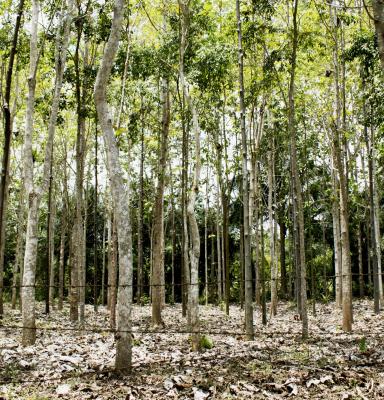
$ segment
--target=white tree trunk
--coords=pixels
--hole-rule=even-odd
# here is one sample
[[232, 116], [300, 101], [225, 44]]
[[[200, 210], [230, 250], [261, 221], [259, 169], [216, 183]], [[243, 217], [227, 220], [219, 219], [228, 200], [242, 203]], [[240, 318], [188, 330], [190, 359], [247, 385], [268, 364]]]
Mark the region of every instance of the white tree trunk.
[[119, 263], [119, 285], [117, 299], [116, 357], [115, 362], [115, 369], [122, 373], [128, 373], [131, 369], [131, 359], [132, 355], [131, 346], [132, 339], [131, 331], [132, 275], [132, 244], [128, 189], [124, 181], [122, 168], [119, 159], [119, 152], [112, 124], [112, 117], [106, 99], [106, 88], [118, 47], [122, 28], [125, 2], [122, 0], [116, 0], [114, 6], [113, 19], [109, 38], [105, 47], [102, 62], [97, 74], [94, 92], [96, 106], [101, 128], [104, 138], [107, 162], [107, 167], [110, 181], [113, 204], [116, 220], [118, 239]]
[[23, 332], [22, 345], [33, 345], [36, 339], [35, 320], [35, 275], [37, 251], [38, 214], [41, 196], [48, 188], [52, 155], [53, 142], [56, 125], [63, 75], [66, 57], [66, 51], [69, 40], [69, 30], [71, 19], [72, 3], [66, 16], [63, 20], [64, 33], [56, 43], [56, 79], [48, 130], [48, 136], [46, 144], [41, 186], [34, 185], [33, 176], [32, 139], [33, 129], [33, 116], [38, 58], [37, 48], [38, 38], [39, 0], [33, 0], [30, 49], [30, 69], [28, 81], [28, 93], [24, 142], [24, 163], [25, 185], [28, 201], [28, 214], [23, 277], [22, 304]]
[[337, 173], [332, 164], [332, 173], [331, 171], [332, 179], [332, 185], [334, 192], [334, 197], [332, 201], [332, 212], [333, 228], [334, 250], [334, 261], [335, 283], [335, 288], [336, 306], [340, 308], [342, 305], [342, 287], [341, 254], [341, 243], [340, 222], [339, 199], [339, 183], [337, 177]]

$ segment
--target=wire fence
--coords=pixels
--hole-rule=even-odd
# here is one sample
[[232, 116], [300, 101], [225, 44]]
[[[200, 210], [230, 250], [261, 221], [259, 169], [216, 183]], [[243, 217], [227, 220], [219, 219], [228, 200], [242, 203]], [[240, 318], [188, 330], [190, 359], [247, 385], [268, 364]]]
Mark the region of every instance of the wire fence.
[[[251, 360], [263, 359], [268, 361], [271, 365], [275, 365], [279, 368], [288, 368], [297, 367], [301, 369], [308, 369], [327, 372], [332, 368], [340, 368], [339, 364], [323, 366], [318, 364], [313, 356], [313, 350], [311, 346], [321, 347], [326, 343], [332, 342], [332, 346], [339, 344], [346, 346], [351, 345], [359, 345], [363, 339], [368, 338], [375, 339], [377, 345], [383, 346], [384, 342], [384, 335], [361, 329], [350, 333], [331, 331], [323, 331], [315, 324], [312, 334], [305, 340], [301, 340], [301, 332], [275, 330], [271, 331], [266, 327], [256, 325], [254, 331], [255, 339], [251, 343], [255, 345], [236, 353], [234, 356], [224, 356], [227, 364], [231, 358], [235, 361], [245, 358]], [[16, 324], [5, 324], [0, 322], [0, 331], [18, 331], [25, 328], [47, 332], [78, 333], [82, 335], [86, 333], [99, 334], [106, 333], [116, 335], [120, 333], [129, 333], [134, 338], [140, 335], [188, 335], [194, 334], [227, 337], [246, 337], [246, 332], [235, 329], [206, 329], [202, 328], [198, 330], [165, 328], [145, 328], [138, 326], [128, 330], [124, 330], [97, 325], [82, 324], [77, 322], [70, 326], [46, 326], [38, 324], [33, 327]], [[111, 368], [96, 369], [88, 367], [87, 371], [81, 371], [79, 366], [78, 370], [62, 373], [53, 377], [47, 376], [32, 378], [24, 376], [31, 372], [20, 370], [17, 376], [7, 375], [6, 369], [0, 367], [0, 385], [40, 384], [44, 382], [61, 382], [72, 379], [96, 377], [100, 380], [118, 379], [119, 376], [115, 369]], [[283, 348], [282, 344], [277, 340], [259, 345], [259, 340], [266, 339], [276, 338], [295, 339], [289, 343], [290, 349]], [[152, 360], [148, 365], [140, 365], [141, 369], [152, 369], [155, 363], [164, 366], [165, 360]], [[372, 361], [370, 365], [378, 369], [384, 370], [384, 366], [378, 362]], [[198, 364], [201, 360], [201, 356], [189, 357], [190, 362]], [[352, 363], [356, 366], [356, 361], [346, 360]], [[143, 321], [134, 321], [138, 324]], [[209, 352], [206, 357], [210, 357]]]
[[[226, 278], [213, 282], [209, 282], [206, 286], [205, 282], [201, 281], [197, 283], [185, 282], [169, 282], [158, 284], [148, 283], [138, 284], [137, 282], [128, 284], [107, 284], [109, 283], [101, 284], [87, 283], [82, 285], [76, 284], [75, 285], [69, 284], [65, 284], [61, 285], [57, 284], [52, 285], [44, 283], [38, 283], [25, 285], [23, 284], [12, 284], [0, 285], [0, 288], [8, 289], [28, 287], [41, 288], [55, 288], [59, 289], [60, 287], [67, 288], [95, 288], [93, 287], [102, 288], [116, 288], [123, 287], [121, 288], [131, 287], [136, 288], [140, 286], [144, 288], [157, 287], [181, 287], [196, 286], [203, 287], [207, 286], [211, 287], [217, 287], [221, 282], [224, 286], [226, 283]], [[340, 274], [317, 276], [317, 279], [321, 281], [328, 280], [333, 280], [337, 278], [356, 277], [376, 277], [374, 276], [382, 277], [384, 276], [384, 272], [379, 273], [361, 273]], [[283, 282], [282, 277], [275, 278], [270, 277], [266, 278], [254, 278], [246, 280], [244, 279], [229, 279], [230, 284], [251, 282], [260, 284], [274, 282]], [[311, 281], [312, 277], [307, 275], [306, 280]], [[292, 277], [292, 283], [296, 278], [297, 277]], [[286, 280], [288, 284], [289, 279]]]
[[[15, 323], [6, 323], [6, 320], [0, 320], [0, 331], [19, 331], [25, 329], [46, 332], [56, 332], [82, 334], [106, 334], [117, 335], [121, 333], [128, 333], [134, 337], [138, 335], [192, 335], [197, 333], [201, 335], [242, 338], [246, 336], [246, 332], [239, 329], [207, 329], [201, 328], [197, 331], [190, 329], [157, 328], [135, 327], [128, 330], [122, 330], [116, 327], [108, 327], [100, 325], [76, 322], [69, 326], [47, 326], [38, 322], [34, 327]], [[311, 331], [309, 337], [303, 342], [298, 340], [298, 343], [304, 343], [308, 345], [320, 345], [329, 340], [329, 336], [332, 335], [332, 343], [355, 344], [366, 338], [372, 338], [384, 345], [384, 333], [380, 334], [366, 330], [359, 329], [349, 333], [333, 331], [322, 331], [316, 324]], [[101, 370], [79, 371], [63, 374], [58, 377], [41, 377], [34, 379], [20, 379], [10, 376], [3, 376], [0, 367], [0, 384], [31, 384], [52, 381], [61, 381], [71, 378], [77, 378], [96, 375], [103, 377], [117, 376], [115, 369], [107, 368]], [[137, 283], [125, 285], [101, 284], [88, 283], [81, 285], [75, 285], [67, 284], [62, 286], [58, 284], [50, 285], [42, 283], [37, 283], [32, 285], [2, 285], [2, 289], [20, 289], [24, 288], [47, 289], [95, 288], [107, 289], [114, 288], [139, 287]], [[254, 327], [255, 340], [267, 338], [301, 339], [301, 332], [297, 326], [295, 331], [268, 330], [261, 325]], [[296, 350], [290, 351], [282, 350], [277, 341], [272, 348], [264, 347], [257, 350], [266, 353], [273, 362], [280, 363], [279, 357], [283, 356], [287, 366], [295, 364], [290, 357], [295, 354]], [[215, 287], [226, 284], [226, 279], [220, 281], [208, 282], [208, 286], [203, 282], [194, 283], [186, 282], [180, 282], [156, 284], [147, 283], [140, 286], [144, 288], [162, 287], [171, 288], [172, 286], [180, 288], [197, 285], [202, 288], [209, 287]], [[230, 284], [237, 284], [249, 282], [262, 284], [282, 281], [281, 277], [275, 278], [269, 277], [265, 278], [244, 280], [238, 279], [231, 279]], [[333, 280], [337, 278], [374, 276], [374, 273], [353, 273], [349, 274], [338, 274], [321, 276], [321, 280]], [[306, 358], [310, 359], [310, 349]], [[297, 362], [303, 369], [307, 367]], [[313, 278], [307, 275], [307, 281]], [[382, 277], [384, 273], [376, 273]], [[311, 368], [316, 367], [312, 364]]]

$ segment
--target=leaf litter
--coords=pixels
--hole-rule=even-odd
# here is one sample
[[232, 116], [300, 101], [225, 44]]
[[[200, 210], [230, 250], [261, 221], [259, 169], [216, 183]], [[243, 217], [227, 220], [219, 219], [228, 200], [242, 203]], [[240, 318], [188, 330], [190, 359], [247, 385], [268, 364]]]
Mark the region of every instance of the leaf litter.
[[238, 306], [231, 306], [229, 317], [217, 306], [200, 306], [201, 330], [212, 345], [198, 353], [191, 352], [186, 320], [182, 318], [180, 305], [166, 306], [163, 312], [165, 327], [161, 333], [150, 325], [150, 306], [133, 306], [133, 344], [132, 375], [120, 378], [113, 371], [115, 353], [113, 332], [108, 331], [108, 310], [101, 307], [96, 315], [92, 306], [86, 306], [86, 322], [83, 330], [77, 330], [78, 326], [70, 323], [67, 308], [62, 311], [53, 310], [48, 316], [43, 313], [44, 305], [38, 304], [37, 327], [47, 328], [38, 330], [35, 346], [23, 347], [19, 344], [21, 330], [7, 327], [22, 324], [19, 311], [7, 309], [0, 333], [0, 399], [181, 399], [282, 399], [286, 398], [311, 399], [384, 399], [384, 356], [383, 315], [374, 315], [372, 302], [366, 299], [354, 302], [354, 332], [345, 334], [340, 327], [341, 313], [333, 304], [318, 304], [316, 316], [310, 315], [310, 338], [304, 342], [300, 337], [301, 323], [297, 319], [295, 307], [288, 303], [280, 303], [277, 316], [269, 320], [266, 326], [261, 325], [260, 309], [255, 309], [255, 341], [249, 341], [242, 335], [244, 323], [243, 312]]

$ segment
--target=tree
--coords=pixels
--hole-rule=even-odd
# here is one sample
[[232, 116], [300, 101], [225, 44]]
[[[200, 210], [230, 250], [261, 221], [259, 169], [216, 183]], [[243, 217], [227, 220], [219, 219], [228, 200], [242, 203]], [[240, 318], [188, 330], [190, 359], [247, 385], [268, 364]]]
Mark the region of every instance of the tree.
[[152, 284], [152, 323], [155, 325], [162, 325], [161, 310], [163, 306], [163, 300], [165, 287], [164, 272], [164, 223], [163, 219], [165, 175], [167, 163], [167, 155], [168, 139], [170, 119], [170, 109], [169, 84], [166, 78], [162, 78], [161, 83], [162, 119], [162, 123], [160, 145], [158, 171], [158, 182], [155, 201], [153, 231], [153, 266], [152, 270], [153, 274], [151, 282]]
[[299, 173], [297, 166], [297, 155], [295, 111], [295, 78], [297, 57], [298, 41], [298, 21], [297, 17], [298, 9], [298, 0], [295, 0], [293, 7], [293, 17], [292, 21], [293, 25], [292, 51], [288, 99], [288, 130], [290, 139], [291, 153], [291, 166], [293, 181], [293, 190], [294, 216], [298, 230], [298, 243], [299, 257], [297, 261], [299, 266], [298, 271], [299, 275], [298, 280], [300, 287], [300, 299], [299, 297], [302, 325], [302, 335], [304, 338], [308, 336], [307, 298], [306, 279], [305, 246], [305, 238], [304, 215], [302, 193], [302, 188]]
[[244, 263], [245, 297], [245, 327], [248, 339], [252, 341], [254, 336], [253, 325], [253, 313], [252, 300], [253, 296], [252, 291], [252, 280], [251, 257], [249, 212], [249, 198], [248, 169], [247, 165], [248, 159], [247, 142], [247, 138], [245, 122], [244, 84], [243, 79], [244, 72], [243, 69], [243, 59], [242, 36], [241, 25], [240, 0], [236, 0], [237, 31], [238, 35], [238, 53], [239, 77], [240, 118], [242, 151], [242, 191], [244, 238]]
[[5, 219], [7, 203], [6, 204], [9, 176], [9, 163], [12, 133], [11, 112], [10, 108], [11, 100], [11, 93], [14, 63], [17, 50], [17, 47], [22, 15], [24, 10], [24, 0], [20, 0], [18, 7], [11, 47], [9, 55], [8, 66], [6, 76], [6, 84], [4, 92], [3, 110], [4, 126], [4, 139], [2, 161], [2, 166], [0, 186], [0, 320], [3, 316], [3, 288], [4, 266], [5, 227]]
[[132, 243], [129, 204], [128, 188], [124, 181], [123, 174], [119, 159], [119, 153], [106, 96], [107, 85], [117, 51], [122, 29], [125, 0], [116, 0], [114, 4], [113, 17], [109, 38], [105, 46], [103, 57], [97, 75], [95, 84], [94, 95], [97, 112], [104, 139], [107, 162], [107, 166], [110, 182], [113, 205], [116, 221], [118, 240], [119, 264], [119, 283], [117, 299], [116, 355], [115, 364], [116, 370], [124, 374], [130, 372], [132, 352], [131, 318], [132, 286]]
[[382, 67], [383, 69], [384, 67], [384, 4], [383, 0], [372, 0], [373, 13], [373, 17], [376, 30], [376, 32], [378, 40], [379, 54]]
[[28, 81], [29, 89], [27, 103], [24, 145], [24, 163], [25, 185], [28, 202], [28, 213], [23, 277], [22, 304], [23, 334], [22, 345], [29, 345], [34, 344], [36, 338], [35, 319], [35, 279], [37, 248], [38, 213], [42, 194], [46, 192], [49, 185], [49, 178], [52, 160], [53, 143], [58, 113], [61, 90], [66, 58], [66, 51], [69, 40], [69, 29], [72, 17], [72, 3], [70, 3], [62, 22], [61, 28], [63, 33], [57, 34], [56, 41], [55, 68], [56, 75], [54, 92], [48, 128], [48, 135], [45, 150], [42, 181], [41, 186], [34, 182], [34, 169], [32, 143], [34, 106], [37, 68], [39, 55], [38, 50], [38, 30], [39, 4], [38, 0], [34, 0], [32, 4], [32, 24], [30, 46], [30, 69]]

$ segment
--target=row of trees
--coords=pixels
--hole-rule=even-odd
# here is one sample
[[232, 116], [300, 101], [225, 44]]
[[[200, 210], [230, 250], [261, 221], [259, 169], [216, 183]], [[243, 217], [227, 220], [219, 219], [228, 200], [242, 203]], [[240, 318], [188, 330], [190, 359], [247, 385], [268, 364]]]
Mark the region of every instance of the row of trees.
[[199, 302], [223, 302], [227, 315], [231, 301], [239, 301], [245, 310], [245, 331], [248, 339], [254, 339], [254, 304], [261, 306], [264, 324], [267, 320], [266, 300], [270, 297], [270, 317], [278, 315], [278, 299], [295, 299], [302, 323], [302, 337], [308, 337], [307, 295], [315, 302], [335, 295], [336, 306], [343, 309], [343, 330], [352, 331], [352, 295], [373, 295], [375, 312], [379, 312], [383, 299], [381, 257], [381, 187], [380, 170], [383, 117], [384, 7], [381, 0], [373, 0], [371, 7], [359, 1], [316, 2], [267, 0], [206, 2], [185, 0], [148, 5], [143, 2], [43, 1], [33, 0], [30, 6], [22, 0], [17, 4], [9, 2], [0, 8], [1, 62], [1, 89], [4, 129], [2, 172], [0, 187], [0, 317], [4, 315], [3, 302], [8, 295], [14, 308], [20, 293], [24, 345], [33, 345], [36, 338], [35, 300], [44, 297], [47, 314], [56, 301], [59, 310], [68, 296], [71, 322], [84, 326], [86, 302], [109, 305], [111, 327], [116, 329], [116, 369], [127, 373], [131, 366], [131, 303], [151, 301], [153, 325], [163, 326], [161, 313], [166, 301], [181, 301], [192, 334], [192, 349], [199, 350]]

